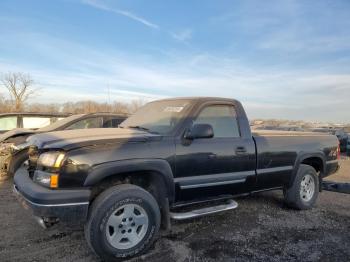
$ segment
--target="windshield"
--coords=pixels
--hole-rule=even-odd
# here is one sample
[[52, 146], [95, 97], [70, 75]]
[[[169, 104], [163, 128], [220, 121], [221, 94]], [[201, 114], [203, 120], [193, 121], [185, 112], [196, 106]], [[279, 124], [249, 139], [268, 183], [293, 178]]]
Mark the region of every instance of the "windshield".
[[7, 131], [13, 129], [17, 127], [17, 116], [10, 116], [6, 117], [1, 117], [0, 120], [0, 131]]
[[191, 104], [189, 100], [184, 100], [180, 99], [178, 100], [165, 100], [152, 102], [147, 104], [139, 109], [135, 114], [131, 116], [122, 123], [119, 127], [126, 128], [136, 128], [140, 129], [145, 130], [152, 133], [167, 134], [173, 131], [174, 129], [183, 118], [185, 114], [189, 109]]
[[45, 127], [39, 129], [38, 131], [43, 132], [47, 132], [54, 131], [67, 124], [70, 122], [80, 118], [85, 115], [83, 114], [79, 114], [77, 115], [73, 115], [62, 119], [57, 121], [54, 123]]

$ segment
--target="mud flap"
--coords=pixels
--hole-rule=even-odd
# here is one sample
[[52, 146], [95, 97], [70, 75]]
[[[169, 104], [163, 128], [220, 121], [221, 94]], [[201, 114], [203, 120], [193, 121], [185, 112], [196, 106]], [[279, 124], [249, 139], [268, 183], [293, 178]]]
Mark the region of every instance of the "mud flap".
[[161, 205], [162, 207], [161, 209], [162, 221], [161, 225], [162, 229], [166, 231], [170, 231], [171, 229], [170, 215], [169, 202], [168, 198], [164, 198], [162, 201]]

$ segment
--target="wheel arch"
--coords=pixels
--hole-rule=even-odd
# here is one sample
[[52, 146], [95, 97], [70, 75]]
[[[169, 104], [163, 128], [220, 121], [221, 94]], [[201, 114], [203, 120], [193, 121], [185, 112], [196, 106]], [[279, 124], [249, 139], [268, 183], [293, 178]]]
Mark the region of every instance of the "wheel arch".
[[309, 165], [310, 166], [314, 168], [319, 175], [320, 191], [322, 187], [322, 177], [324, 176], [326, 165], [326, 161], [325, 156], [322, 152], [318, 152], [316, 153], [305, 153], [298, 155], [297, 159], [296, 159], [292, 175], [290, 182], [288, 186], [291, 187], [293, 184], [298, 171], [301, 164]]
[[94, 187], [107, 182], [120, 181], [126, 180], [130, 183], [130, 178], [134, 184], [139, 185], [146, 181], [150, 189], [159, 194], [158, 198], [165, 197], [168, 199], [171, 204], [175, 199], [175, 187], [173, 175], [170, 165], [166, 160], [160, 159], [133, 159], [131, 160], [126, 160], [110, 162], [98, 165], [92, 168], [87, 177], [83, 185], [89, 187]]

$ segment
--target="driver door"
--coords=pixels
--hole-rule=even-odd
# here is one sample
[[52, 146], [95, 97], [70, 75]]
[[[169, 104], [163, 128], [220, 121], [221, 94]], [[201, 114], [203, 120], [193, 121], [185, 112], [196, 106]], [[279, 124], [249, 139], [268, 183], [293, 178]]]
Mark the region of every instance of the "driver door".
[[175, 181], [179, 190], [179, 198], [183, 200], [227, 194], [238, 194], [249, 191], [255, 182], [255, 146], [253, 140], [242, 138], [240, 134], [239, 123], [234, 106], [231, 104], [214, 104], [202, 107], [192, 124], [208, 124], [212, 126], [214, 133], [214, 138], [195, 139], [185, 144], [183, 140], [176, 143], [176, 176]]

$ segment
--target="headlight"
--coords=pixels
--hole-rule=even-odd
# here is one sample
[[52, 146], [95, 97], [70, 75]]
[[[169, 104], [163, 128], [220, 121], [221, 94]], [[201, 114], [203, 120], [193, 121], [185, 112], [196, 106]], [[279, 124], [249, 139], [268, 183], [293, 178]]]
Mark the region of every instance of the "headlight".
[[33, 180], [38, 183], [47, 187], [53, 188], [57, 188], [58, 186], [58, 174], [49, 173], [38, 170], [36, 170], [34, 174], [34, 176]]
[[37, 164], [39, 165], [47, 167], [52, 167], [59, 168], [64, 160], [65, 154], [60, 152], [47, 152], [40, 155]]

